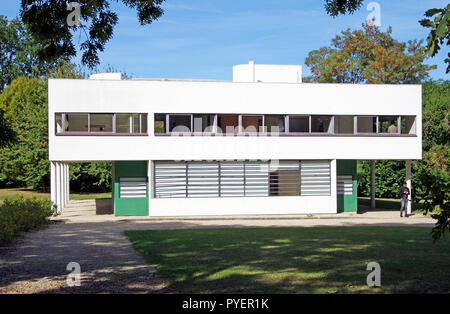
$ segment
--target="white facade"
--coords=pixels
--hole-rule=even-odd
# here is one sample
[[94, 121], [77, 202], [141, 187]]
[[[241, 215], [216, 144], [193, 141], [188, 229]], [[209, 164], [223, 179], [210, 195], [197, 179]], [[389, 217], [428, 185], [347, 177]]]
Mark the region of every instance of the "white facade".
[[[149, 215], [159, 216], [184, 215], [336, 213], [336, 160], [402, 160], [421, 159], [422, 128], [421, 123], [421, 85], [370, 85], [301, 83], [301, 66], [262, 66], [251, 64], [234, 66], [233, 81], [145, 80], [121, 80], [114, 76], [110, 79], [93, 77], [89, 80], [49, 79], [49, 159], [56, 162], [87, 161], [122, 161], [145, 160], [149, 162], [149, 178], [152, 178], [152, 161], [164, 160], [331, 160], [331, 195], [318, 197], [314, 196], [219, 198], [149, 199]], [[387, 116], [415, 116], [414, 134], [391, 136], [320, 134], [304, 136], [164, 136], [154, 135], [154, 113], [245, 114]], [[148, 136], [91, 136], [77, 135], [64, 136], [55, 134], [55, 113], [103, 113], [147, 113]]]

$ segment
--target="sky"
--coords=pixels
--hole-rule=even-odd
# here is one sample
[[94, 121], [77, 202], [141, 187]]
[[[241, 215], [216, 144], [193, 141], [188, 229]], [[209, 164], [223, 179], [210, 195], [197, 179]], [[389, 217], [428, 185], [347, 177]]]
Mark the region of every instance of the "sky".
[[[99, 54], [101, 62], [100, 70], [111, 66], [136, 78], [184, 78], [232, 80], [232, 65], [247, 63], [252, 60], [260, 64], [302, 64], [304, 77], [310, 73], [304, 62], [309, 52], [330, 45], [332, 39], [343, 30], [360, 28], [372, 10], [367, 9], [368, 4], [375, 1], [364, 1], [362, 8], [352, 15], [331, 17], [325, 13], [324, 0], [166, 0], [163, 6], [165, 13], [160, 19], [147, 26], [139, 26], [135, 10], [111, 0], [111, 8], [118, 13], [119, 21], [115, 28], [113, 38], [107, 43], [105, 51]], [[393, 38], [403, 42], [415, 39], [425, 41], [429, 31], [417, 22], [424, 17], [425, 10], [435, 7], [441, 8], [447, 5], [446, 0], [379, 0], [381, 30], [385, 31], [391, 25]], [[435, 57], [427, 60], [426, 64], [435, 64], [439, 67], [429, 73], [432, 79], [449, 79], [449, 75], [445, 73], [444, 60], [450, 48], [444, 45]], [[2, 2], [0, 13], [11, 19], [19, 14], [20, 0]], [[84, 35], [80, 33], [75, 36], [77, 44], [80, 36], [82, 41]], [[81, 58], [79, 53], [73, 61], [79, 63]]]

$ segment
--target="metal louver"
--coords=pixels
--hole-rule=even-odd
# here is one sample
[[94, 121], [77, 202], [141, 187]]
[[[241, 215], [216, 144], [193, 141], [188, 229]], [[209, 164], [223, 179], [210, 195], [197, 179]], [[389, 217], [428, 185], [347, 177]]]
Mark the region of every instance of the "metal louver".
[[220, 163], [220, 197], [235, 197], [244, 196], [244, 163], [242, 162], [225, 161]]
[[120, 177], [119, 180], [119, 198], [147, 198], [147, 177]]
[[337, 178], [337, 194], [340, 195], [352, 195], [353, 193], [353, 176], [351, 175], [338, 175]]
[[331, 189], [331, 180], [330, 161], [301, 161], [300, 166], [301, 164], [301, 195], [305, 196], [324, 195], [330, 195]]
[[154, 162], [154, 185], [155, 197], [159, 198], [182, 197], [187, 197], [186, 188], [186, 178], [187, 180], [186, 163], [184, 162]]

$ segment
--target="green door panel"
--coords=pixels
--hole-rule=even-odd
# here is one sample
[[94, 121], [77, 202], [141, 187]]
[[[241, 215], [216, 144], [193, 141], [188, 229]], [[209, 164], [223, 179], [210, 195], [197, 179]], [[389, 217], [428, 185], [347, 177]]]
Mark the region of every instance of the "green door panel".
[[113, 205], [115, 216], [126, 216], [137, 215], [148, 216], [149, 187], [148, 180], [146, 186], [146, 197], [134, 198], [121, 198], [119, 194], [119, 179], [124, 177], [129, 178], [136, 177], [143, 178], [141, 177], [147, 178], [147, 161], [114, 161], [112, 175], [113, 183]]

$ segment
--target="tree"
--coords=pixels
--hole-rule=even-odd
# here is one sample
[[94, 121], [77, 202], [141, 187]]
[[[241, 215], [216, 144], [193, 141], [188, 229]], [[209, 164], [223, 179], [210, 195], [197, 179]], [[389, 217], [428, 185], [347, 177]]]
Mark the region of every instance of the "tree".
[[385, 33], [375, 26], [364, 24], [362, 29], [353, 30], [347, 29], [333, 39], [330, 47], [323, 47], [309, 53], [305, 63], [310, 68], [312, 75], [307, 80], [316, 82], [339, 83], [370, 83], [374, 84], [417, 83], [428, 77], [428, 72], [436, 67], [423, 64], [426, 57], [425, 48], [421, 46], [421, 42], [413, 41], [402, 43], [395, 40], [391, 37], [392, 31], [390, 27]]
[[[76, 48], [80, 49], [82, 53], [82, 63], [93, 69], [99, 62], [98, 52], [104, 50], [106, 43], [112, 38], [114, 28], [118, 21], [118, 15], [110, 9], [110, 0], [78, 0], [80, 12], [78, 25], [76, 18], [73, 26], [68, 26], [68, 15], [73, 12], [67, 10], [67, 0], [22, 0], [20, 13], [22, 20], [30, 31], [34, 39], [42, 43], [42, 47], [38, 50], [39, 59], [53, 62], [62, 57], [71, 57], [76, 55]], [[161, 6], [164, 0], [120, 0], [125, 6], [136, 9], [140, 25], [147, 25], [158, 19], [164, 12]], [[77, 48], [73, 37], [77, 31], [87, 37]]]
[[[87, 76], [78, 66], [67, 63], [60, 63], [45, 76], [41, 78], [28, 78], [23, 76], [16, 79], [0, 94], [0, 113], [4, 111], [4, 124], [6, 129], [15, 135], [14, 140], [0, 148], [0, 181], [2, 185], [17, 186], [23, 186], [35, 188], [46, 189], [49, 184], [50, 165], [48, 159], [48, 111], [47, 78], [66, 78], [81, 79]], [[111, 163], [99, 162], [97, 163], [71, 163], [70, 169], [71, 189], [81, 191], [106, 191], [110, 190], [111, 172]], [[0, 132], [2, 132], [3, 123], [0, 123]]]
[[413, 163], [413, 179], [416, 183], [416, 199], [424, 202], [424, 211], [433, 213], [431, 216], [437, 220], [435, 227], [431, 230], [434, 241], [438, 239], [443, 235], [450, 232], [450, 206], [449, 202], [450, 196], [449, 192], [450, 182], [450, 150], [449, 146], [450, 138], [449, 111], [450, 101], [450, 81], [430, 81], [423, 84], [423, 159]]
[[363, 0], [325, 0], [325, 7], [327, 14], [328, 14], [334, 17], [338, 16], [340, 14], [352, 14], [360, 8], [363, 2]]
[[[450, 3], [444, 8], [436, 8], [430, 9], [425, 12], [425, 16], [430, 18], [435, 16], [434, 20], [427, 19], [423, 19], [418, 22], [423, 26], [431, 29], [431, 30], [427, 38], [427, 49], [428, 53], [431, 57], [435, 56], [440, 49], [440, 45], [444, 44], [444, 40], [446, 40], [446, 45], [449, 46], [450, 44]], [[444, 61], [447, 65], [446, 73], [450, 73], [450, 51]]]
[[37, 56], [37, 51], [43, 46], [34, 40], [21, 22], [17, 19], [8, 21], [6, 17], [0, 15], [0, 93], [11, 81], [20, 76], [34, 76], [38, 77], [46, 73], [56, 66], [56, 62], [48, 62], [40, 60]]
[[[432, 28], [427, 38], [427, 53], [431, 56], [435, 56], [439, 50], [445, 39], [447, 40], [446, 45], [450, 45], [450, 26], [450, 3], [444, 8], [433, 8], [426, 11], [424, 15], [427, 17], [432, 17], [436, 15], [434, 21], [427, 19], [423, 19], [418, 22], [425, 27]], [[325, 0], [325, 8], [327, 13], [333, 17], [335, 17], [341, 14], [352, 14], [361, 8], [363, 1], [361, 0]], [[447, 65], [446, 73], [450, 73], [450, 53], [448, 53], [448, 57], [444, 61]]]
[[47, 85], [44, 80], [36, 78], [19, 77], [12, 82], [3, 92], [0, 96], [0, 110], [4, 110], [4, 117], [7, 122], [16, 135], [16, 141], [9, 145], [0, 149], [0, 181], [7, 179], [20, 183], [35, 187], [42, 187], [47, 186], [45, 182], [49, 167], [48, 154], [47, 102]]
[[8, 124], [4, 117], [4, 111], [0, 109], [0, 148], [3, 147], [12, 141], [14, 137], [14, 133], [11, 128]]
[[432, 231], [432, 236], [434, 240], [438, 240], [443, 235], [450, 232], [450, 195], [449, 191], [450, 185], [450, 147], [448, 145], [439, 145], [437, 144], [432, 146], [430, 150], [423, 152], [423, 160], [419, 161], [415, 163], [415, 172], [418, 173], [417, 179], [420, 183], [417, 194], [417, 199], [425, 201], [423, 207], [426, 213], [432, 213], [432, 218], [436, 219], [436, 223]]

